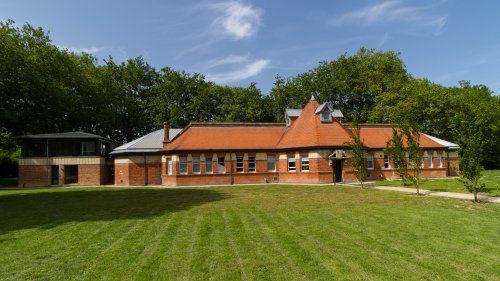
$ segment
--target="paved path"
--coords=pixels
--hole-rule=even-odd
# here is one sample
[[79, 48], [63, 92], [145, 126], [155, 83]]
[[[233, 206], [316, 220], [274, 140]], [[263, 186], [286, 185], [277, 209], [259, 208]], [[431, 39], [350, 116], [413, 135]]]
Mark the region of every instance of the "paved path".
[[[473, 200], [474, 198], [473, 194], [468, 193], [445, 192], [420, 189], [420, 193], [423, 195], [437, 196], [444, 197], [454, 198], [468, 200]], [[416, 193], [416, 189], [414, 188], [397, 187], [385, 186], [370, 186], [369, 188], [402, 192], [409, 193]], [[483, 202], [500, 203], [500, 197], [494, 197], [490, 196], [478, 195], [478, 199]], [[358, 186], [360, 185], [355, 185]]]

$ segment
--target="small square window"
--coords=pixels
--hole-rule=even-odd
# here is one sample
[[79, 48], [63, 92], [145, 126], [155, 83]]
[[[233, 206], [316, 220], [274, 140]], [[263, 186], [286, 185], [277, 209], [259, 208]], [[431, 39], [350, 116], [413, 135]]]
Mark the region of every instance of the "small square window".
[[321, 112], [321, 122], [332, 122], [332, 117], [331, 112], [327, 111], [323, 111], [325, 112]]

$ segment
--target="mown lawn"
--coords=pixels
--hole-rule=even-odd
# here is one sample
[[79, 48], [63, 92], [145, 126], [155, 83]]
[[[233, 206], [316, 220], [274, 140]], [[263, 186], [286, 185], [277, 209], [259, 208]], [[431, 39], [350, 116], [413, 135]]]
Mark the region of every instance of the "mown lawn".
[[[469, 193], [463, 184], [456, 179], [425, 179], [421, 181], [421, 188], [436, 191], [458, 192], [463, 193]], [[500, 196], [500, 170], [487, 170], [482, 173], [481, 181], [485, 184], [485, 191], [480, 193], [481, 194], [491, 196]], [[373, 183], [373, 185], [392, 186], [400, 186], [404, 187], [402, 181], [398, 180], [385, 180], [383, 181], [377, 181]], [[414, 186], [407, 186], [412, 188]]]
[[500, 280], [500, 204], [476, 204], [461, 200], [413, 195], [386, 191], [336, 186], [286, 186], [270, 185], [177, 189], [133, 188], [78, 188], [31, 190], [0, 190], [0, 280], [179, 280], [424, 280]]

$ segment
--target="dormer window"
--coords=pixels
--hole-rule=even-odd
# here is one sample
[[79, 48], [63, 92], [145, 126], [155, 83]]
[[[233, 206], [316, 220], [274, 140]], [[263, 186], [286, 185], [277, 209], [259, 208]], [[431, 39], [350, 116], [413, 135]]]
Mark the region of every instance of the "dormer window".
[[330, 111], [325, 111], [321, 112], [321, 122], [326, 123], [331, 123], [332, 121], [332, 115]]

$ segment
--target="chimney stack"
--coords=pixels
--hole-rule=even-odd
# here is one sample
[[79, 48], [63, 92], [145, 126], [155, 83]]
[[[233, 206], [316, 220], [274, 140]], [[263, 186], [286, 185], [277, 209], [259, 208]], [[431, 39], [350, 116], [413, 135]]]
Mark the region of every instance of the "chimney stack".
[[166, 120], [163, 125], [164, 125], [164, 137], [163, 144], [165, 144], [170, 143], [169, 130], [169, 124]]

